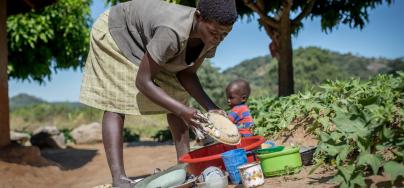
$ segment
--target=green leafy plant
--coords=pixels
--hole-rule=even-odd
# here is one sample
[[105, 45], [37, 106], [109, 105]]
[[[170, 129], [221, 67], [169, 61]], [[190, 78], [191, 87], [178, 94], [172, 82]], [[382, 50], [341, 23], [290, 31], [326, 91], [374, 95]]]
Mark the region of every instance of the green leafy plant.
[[383, 170], [393, 182], [399, 176], [404, 174], [404, 129], [403, 124], [404, 118], [404, 72], [398, 72], [396, 78], [392, 75], [379, 75], [365, 82], [355, 79], [344, 81], [329, 81], [321, 86], [321, 90], [315, 93], [309, 92], [301, 93], [281, 98], [264, 98], [252, 100], [250, 106], [255, 122], [255, 133], [264, 136], [276, 135], [285, 131], [292, 131], [297, 126], [304, 126], [308, 132], [317, 136], [319, 142], [316, 152], [316, 159], [318, 163], [333, 164], [338, 171], [333, 181], [345, 187], [365, 186], [364, 176], [378, 174]]
[[71, 134], [72, 129], [70, 128], [64, 128], [60, 129], [60, 132], [63, 133], [63, 134], [65, 138], [65, 143], [74, 143], [74, 140]]

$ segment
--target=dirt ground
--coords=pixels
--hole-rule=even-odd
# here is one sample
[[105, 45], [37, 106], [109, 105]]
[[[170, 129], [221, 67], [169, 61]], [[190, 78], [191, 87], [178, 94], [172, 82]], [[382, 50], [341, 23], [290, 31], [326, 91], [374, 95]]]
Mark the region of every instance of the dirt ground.
[[[5, 155], [6, 151], [0, 151], [0, 168], [0, 188], [91, 188], [95, 186], [110, 183], [111, 180], [102, 144], [94, 145], [82, 145], [63, 150], [46, 150], [40, 151], [35, 148], [27, 148], [18, 150]], [[128, 177], [135, 178], [143, 177], [153, 172], [155, 168], [165, 169], [176, 164], [176, 158], [174, 146], [169, 144], [160, 144], [153, 142], [138, 142], [140, 143], [126, 144], [124, 151], [125, 166]], [[312, 175], [308, 175], [309, 167], [303, 169], [299, 174], [288, 176], [273, 178], [267, 178], [266, 183], [263, 187], [297, 187], [301, 188], [312, 187], [333, 187], [334, 185], [325, 182], [332, 178], [332, 172], [320, 172]], [[390, 183], [385, 177], [379, 176], [375, 176], [367, 181], [370, 187], [391, 187]], [[41, 156], [47, 159], [45, 161]], [[399, 186], [401, 188], [402, 182]]]

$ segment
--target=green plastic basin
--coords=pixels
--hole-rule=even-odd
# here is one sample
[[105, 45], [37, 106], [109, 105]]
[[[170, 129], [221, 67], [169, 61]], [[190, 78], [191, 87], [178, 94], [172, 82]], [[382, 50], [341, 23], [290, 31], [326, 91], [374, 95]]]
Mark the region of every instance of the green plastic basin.
[[253, 151], [254, 153], [259, 155], [264, 154], [266, 154], [276, 152], [282, 151], [284, 148], [284, 146], [276, 146], [276, 147], [261, 149], [255, 150]]
[[264, 176], [268, 177], [271, 176], [276, 176], [288, 174], [293, 174], [298, 172], [301, 170], [302, 164], [301, 158], [298, 147], [292, 147], [294, 148], [285, 149], [281, 151], [264, 154], [257, 155], [257, 156], [260, 160], [262, 171], [263, 169]]

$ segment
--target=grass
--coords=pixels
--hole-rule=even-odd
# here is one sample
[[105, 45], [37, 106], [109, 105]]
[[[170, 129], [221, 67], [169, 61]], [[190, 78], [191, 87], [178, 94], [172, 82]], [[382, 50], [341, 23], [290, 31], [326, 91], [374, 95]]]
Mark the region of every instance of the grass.
[[[26, 132], [32, 132], [36, 129], [42, 126], [55, 126], [59, 129], [71, 130], [84, 124], [89, 124], [93, 122], [102, 122], [102, 111], [87, 107], [68, 107], [64, 104], [40, 104], [36, 105], [23, 107], [13, 110], [10, 115], [11, 130]], [[132, 133], [138, 134], [142, 138], [150, 138], [155, 135], [158, 131], [167, 129], [166, 115], [162, 114], [162, 115], [129, 116], [125, 117], [125, 128], [129, 129]]]

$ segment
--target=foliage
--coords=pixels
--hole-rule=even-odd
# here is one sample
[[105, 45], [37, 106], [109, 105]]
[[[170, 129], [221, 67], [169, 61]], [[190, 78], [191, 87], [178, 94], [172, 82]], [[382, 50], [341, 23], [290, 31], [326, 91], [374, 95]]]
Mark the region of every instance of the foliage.
[[[227, 84], [228, 81], [227, 81], [226, 77], [222, 76], [218, 68], [212, 66], [212, 65], [209, 61], [205, 61], [201, 66], [198, 71], [197, 74], [200, 81], [202, 85], [204, 90], [217, 105], [223, 108], [226, 108], [227, 106], [226, 98], [225, 93], [225, 88]], [[195, 100], [191, 100], [190, 102], [191, 106], [197, 107], [199, 106]]]
[[305, 92], [281, 98], [262, 98], [251, 101], [250, 106], [255, 122], [255, 133], [266, 136], [276, 134], [283, 131], [290, 131], [288, 127], [305, 126], [306, 130], [317, 136], [319, 141], [316, 153], [318, 163], [325, 162], [336, 166], [338, 173], [333, 179], [343, 187], [365, 186], [364, 175], [377, 174], [381, 168], [389, 175], [392, 181], [404, 173], [404, 107], [404, 73], [399, 71], [398, 76], [388, 75], [380, 75], [362, 83], [357, 78], [346, 81], [329, 81], [321, 86], [322, 90], [318, 92]]
[[99, 110], [92, 108], [86, 107], [82, 105], [78, 106], [67, 103], [42, 103], [29, 106], [22, 107], [14, 109], [11, 113], [11, 123], [13, 127], [18, 123], [18, 127], [22, 128], [26, 127], [30, 127], [30, 130], [34, 129], [37, 127], [45, 125], [56, 125], [61, 128], [72, 128], [81, 124], [84, 124], [100, 120], [102, 115]]
[[[397, 59], [391, 60], [383, 58], [369, 58], [357, 56], [349, 53], [343, 54], [316, 47], [307, 47], [294, 50], [294, 58], [295, 88], [296, 92], [308, 90], [316, 90], [321, 89], [317, 86], [327, 80], [344, 80], [353, 77], [366, 80], [371, 76], [377, 75], [379, 73], [393, 73], [397, 71], [404, 71], [404, 59]], [[261, 96], [276, 95], [277, 91], [278, 80], [276, 73], [278, 68], [276, 61], [269, 56], [262, 56], [246, 60], [235, 66], [223, 71], [224, 76], [229, 80], [240, 78], [248, 80], [252, 86], [252, 96], [255, 97]]]
[[[152, 136], [153, 140], [157, 141], [158, 142], [169, 142], [173, 141], [172, 135], [170, 130], [168, 129], [163, 129], [165, 130], [160, 130], [155, 134]], [[194, 139], [196, 138], [195, 134], [191, 131], [189, 133], [190, 139]]]
[[140, 135], [137, 134], [130, 130], [129, 128], [125, 127], [124, 126], [123, 133], [123, 138], [124, 142], [136, 142], [140, 140]]
[[60, 132], [64, 135], [65, 141], [65, 143], [74, 143], [74, 140], [71, 134], [72, 130], [71, 128], [63, 128], [59, 130], [61, 131]]
[[50, 79], [52, 70], [55, 72], [60, 69], [74, 68], [75, 69], [82, 66], [88, 53], [89, 39], [89, 27], [91, 22], [90, 11], [90, 7], [91, 0], [60, 0], [53, 5], [48, 6], [41, 10], [32, 11], [27, 13], [9, 16], [7, 20], [7, 27], [9, 56], [8, 73], [9, 77], [18, 79], [43, 82], [45, 78]]
[[[31, 132], [37, 128], [46, 125], [56, 126], [60, 130], [65, 130], [65, 137], [67, 138], [71, 130], [83, 124], [88, 124], [94, 122], [101, 122], [102, 118], [102, 111], [94, 108], [83, 105], [79, 103], [65, 102], [48, 102], [38, 98], [24, 94], [23, 94], [10, 98], [11, 103], [10, 104], [11, 109], [10, 116], [11, 129], [21, 132]], [[125, 127], [130, 131], [130, 135], [140, 135], [138, 136], [149, 138], [154, 135], [160, 130], [165, 129], [167, 126], [165, 115], [155, 115], [151, 116], [127, 116], [125, 119]]]
[[172, 138], [172, 137], [171, 133], [169, 129], [164, 129], [166, 130], [161, 130], [156, 133], [156, 134], [152, 136], [153, 140], [157, 141], [158, 142], [166, 142], [174, 140]]

